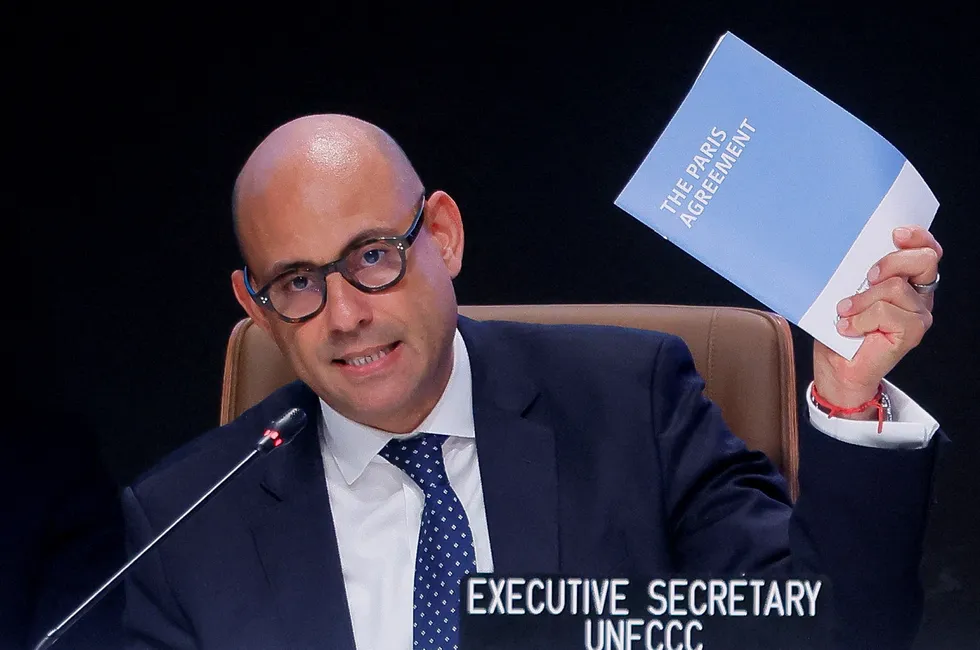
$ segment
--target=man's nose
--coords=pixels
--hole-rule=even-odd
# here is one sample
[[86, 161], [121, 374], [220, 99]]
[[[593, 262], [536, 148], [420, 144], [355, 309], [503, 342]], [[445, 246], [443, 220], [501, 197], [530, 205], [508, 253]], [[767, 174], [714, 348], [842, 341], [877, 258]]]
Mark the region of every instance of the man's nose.
[[371, 313], [369, 301], [370, 296], [359, 290], [344, 279], [339, 273], [329, 275], [326, 279], [326, 294], [323, 314], [331, 331], [345, 332], [351, 332], [369, 323], [371, 319]]

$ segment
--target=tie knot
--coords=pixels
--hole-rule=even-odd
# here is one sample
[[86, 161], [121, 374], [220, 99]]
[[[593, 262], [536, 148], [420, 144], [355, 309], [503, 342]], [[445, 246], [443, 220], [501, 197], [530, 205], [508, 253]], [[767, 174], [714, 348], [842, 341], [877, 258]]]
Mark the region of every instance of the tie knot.
[[401, 440], [392, 440], [378, 453], [392, 464], [402, 470], [424, 490], [448, 483], [443, 463], [442, 444], [447, 436], [439, 434], [423, 434], [412, 438]]

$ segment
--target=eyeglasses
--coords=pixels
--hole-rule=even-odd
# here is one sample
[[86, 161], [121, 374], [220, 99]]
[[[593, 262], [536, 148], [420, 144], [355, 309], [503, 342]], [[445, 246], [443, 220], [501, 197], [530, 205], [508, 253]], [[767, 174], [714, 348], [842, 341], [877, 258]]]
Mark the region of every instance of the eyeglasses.
[[285, 322], [296, 323], [306, 321], [319, 313], [326, 303], [326, 276], [338, 271], [345, 280], [364, 293], [376, 293], [392, 287], [404, 277], [406, 270], [406, 253], [421, 231], [426, 197], [423, 191], [419, 208], [409, 229], [404, 235], [398, 236], [373, 238], [353, 243], [345, 250], [339, 259], [319, 267], [298, 267], [282, 272], [256, 292], [252, 288], [247, 265], [244, 269], [244, 283], [249, 294], [258, 305], [274, 312]]

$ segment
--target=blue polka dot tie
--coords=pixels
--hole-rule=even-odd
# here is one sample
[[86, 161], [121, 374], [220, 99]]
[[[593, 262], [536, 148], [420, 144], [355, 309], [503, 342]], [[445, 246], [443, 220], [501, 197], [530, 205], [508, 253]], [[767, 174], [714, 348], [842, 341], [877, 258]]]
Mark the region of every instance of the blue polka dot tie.
[[414, 647], [443, 650], [454, 650], [458, 648], [460, 617], [460, 583], [464, 574], [475, 573], [475, 555], [471, 532], [467, 516], [447, 478], [443, 462], [442, 445], [447, 436], [435, 434], [424, 434], [411, 439], [390, 441], [379, 454], [407, 474], [422, 488], [425, 498], [421, 520], [415, 572], [414, 599]]

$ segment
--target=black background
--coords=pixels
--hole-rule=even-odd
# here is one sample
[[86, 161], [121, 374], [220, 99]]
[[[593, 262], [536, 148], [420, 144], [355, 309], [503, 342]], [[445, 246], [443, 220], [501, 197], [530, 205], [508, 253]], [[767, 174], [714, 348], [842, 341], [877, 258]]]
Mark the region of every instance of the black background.
[[[230, 192], [235, 176], [252, 148], [274, 127], [303, 113], [344, 112], [375, 122], [400, 141], [429, 189], [447, 189], [462, 208], [467, 237], [463, 272], [456, 284], [459, 303], [637, 302], [759, 306], [754, 300], [613, 206], [613, 200], [672, 115], [720, 34], [729, 29], [878, 130], [911, 160], [942, 202], [933, 230], [945, 249], [934, 329], [889, 377], [939, 419], [951, 440], [938, 484], [923, 573], [927, 590], [926, 633], [934, 647], [963, 647], [962, 639], [980, 637], [980, 571], [976, 465], [978, 457], [976, 251], [979, 228], [975, 194], [978, 169], [976, 32], [957, 5], [929, 2], [911, 9], [854, 2], [849, 4], [646, 3], [638, 5], [532, 5], [487, 9], [323, 3], [315, 12], [266, 3], [254, 13], [240, 6], [226, 13], [140, 7], [115, 13], [47, 6], [15, 16], [6, 29], [15, 47], [7, 65], [8, 144], [8, 216], [20, 230], [16, 256], [8, 270], [5, 303], [18, 324], [14, 347], [19, 398], [47, 404], [54, 427], [92, 426], [104, 461], [121, 485], [169, 451], [217, 423], [222, 365], [227, 334], [242, 314], [231, 293], [229, 275], [240, 264], [230, 225]], [[800, 384], [810, 378], [810, 341], [795, 329]], [[786, 196], [787, 219], [803, 196]]]

